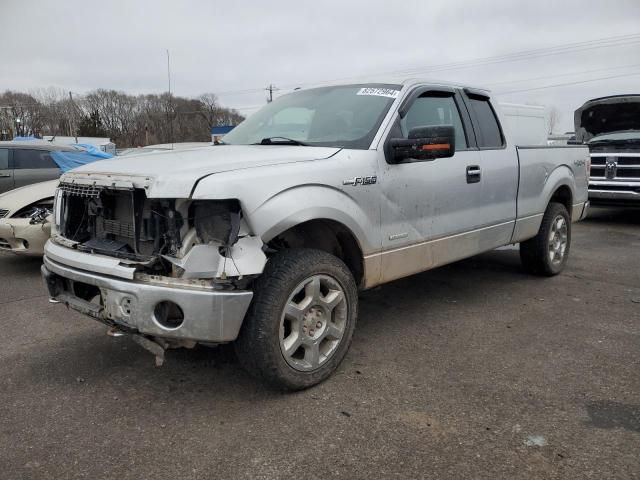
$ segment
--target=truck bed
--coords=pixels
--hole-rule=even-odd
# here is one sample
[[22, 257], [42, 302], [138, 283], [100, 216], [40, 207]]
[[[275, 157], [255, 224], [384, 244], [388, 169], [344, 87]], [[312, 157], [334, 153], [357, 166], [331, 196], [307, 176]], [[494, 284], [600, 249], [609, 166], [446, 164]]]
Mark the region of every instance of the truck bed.
[[[516, 212], [516, 227], [514, 233], [514, 243], [534, 236], [538, 230], [546, 207], [546, 202], [553, 192], [564, 185], [570, 197], [568, 203], [570, 207], [569, 212], [575, 222], [581, 217], [583, 205], [587, 198], [589, 151], [586, 146], [517, 146], [516, 150], [518, 158], [520, 173], [519, 177]], [[567, 183], [567, 178], [574, 178], [574, 186]]]

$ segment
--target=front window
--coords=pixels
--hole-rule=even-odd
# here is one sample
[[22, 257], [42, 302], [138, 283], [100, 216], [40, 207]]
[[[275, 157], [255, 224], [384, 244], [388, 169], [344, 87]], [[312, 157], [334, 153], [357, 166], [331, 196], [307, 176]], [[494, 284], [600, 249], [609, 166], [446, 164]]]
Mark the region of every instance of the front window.
[[44, 150], [26, 149], [22, 149], [15, 149], [13, 154], [14, 168], [19, 169], [58, 169], [57, 164], [52, 159], [48, 151]]
[[8, 149], [0, 148], [0, 170], [4, 170], [9, 168], [8, 159], [8, 153], [9, 153]]
[[394, 100], [399, 96], [400, 85], [369, 84], [325, 87], [293, 92], [275, 100], [251, 116], [223, 138], [223, 143], [233, 145], [302, 143], [306, 145], [339, 147], [357, 149], [368, 149], [380, 125]]
[[413, 128], [417, 127], [447, 125], [453, 125], [455, 132], [455, 144], [456, 150], [462, 150], [468, 147], [467, 141], [458, 109], [453, 96], [431, 95], [425, 94], [414, 101], [404, 118], [400, 119], [400, 126], [403, 138], [408, 138], [409, 131]]

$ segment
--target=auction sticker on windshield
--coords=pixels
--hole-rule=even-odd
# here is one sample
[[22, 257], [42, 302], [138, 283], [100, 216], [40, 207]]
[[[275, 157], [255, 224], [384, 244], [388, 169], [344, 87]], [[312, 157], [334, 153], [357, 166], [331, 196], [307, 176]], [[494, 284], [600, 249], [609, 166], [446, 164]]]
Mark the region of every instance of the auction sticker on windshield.
[[382, 96], [392, 98], [397, 98], [400, 92], [394, 89], [386, 88], [365, 87], [360, 89], [357, 93], [357, 95], [363, 95]]

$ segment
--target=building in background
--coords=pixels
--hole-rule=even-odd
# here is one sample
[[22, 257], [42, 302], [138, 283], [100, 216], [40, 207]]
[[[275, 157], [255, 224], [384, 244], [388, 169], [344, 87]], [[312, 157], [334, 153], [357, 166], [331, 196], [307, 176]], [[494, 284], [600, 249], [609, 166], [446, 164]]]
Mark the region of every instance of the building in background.
[[215, 144], [216, 143], [225, 135], [231, 131], [236, 126], [218, 126], [214, 127], [211, 127], [210, 131], [211, 135], [212, 142]]
[[576, 144], [575, 137], [575, 132], [566, 132], [563, 134], [550, 134], [548, 137], [548, 145], [554, 146], [572, 144]]
[[109, 137], [89, 137], [57, 136], [43, 136], [43, 140], [46, 140], [56, 144], [64, 145], [79, 144], [87, 144], [92, 145], [98, 148], [102, 151], [116, 156], [116, 144], [112, 142]]
[[507, 103], [500, 103], [499, 107], [503, 115], [507, 127], [515, 144], [518, 145], [547, 145], [547, 121], [545, 113], [545, 107], [537, 105], [531, 105]]

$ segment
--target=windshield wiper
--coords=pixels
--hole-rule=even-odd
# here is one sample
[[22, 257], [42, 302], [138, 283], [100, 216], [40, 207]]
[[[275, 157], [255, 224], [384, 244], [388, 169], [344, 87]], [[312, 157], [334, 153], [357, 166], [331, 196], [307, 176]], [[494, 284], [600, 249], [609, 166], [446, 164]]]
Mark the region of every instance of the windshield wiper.
[[275, 136], [269, 137], [264, 138], [259, 142], [253, 145], [264, 145], [281, 144], [288, 145], [305, 146], [309, 146], [309, 145], [300, 141], [293, 139], [285, 137], [279, 136]]

